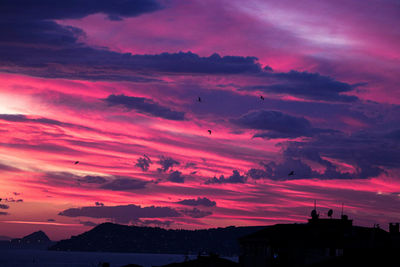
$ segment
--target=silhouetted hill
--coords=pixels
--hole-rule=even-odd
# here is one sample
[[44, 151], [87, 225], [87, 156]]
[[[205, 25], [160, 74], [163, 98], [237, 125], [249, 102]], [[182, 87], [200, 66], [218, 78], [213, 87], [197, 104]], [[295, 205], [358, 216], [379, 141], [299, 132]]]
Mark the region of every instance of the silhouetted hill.
[[50, 248], [51, 250], [78, 251], [97, 251], [120, 252], [148, 253], [193, 254], [197, 254], [201, 252], [211, 252], [223, 255], [239, 255], [239, 247], [238, 238], [242, 236], [250, 234], [264, 228], [263, 226], [247, 227], [234, 227], [218, 228], [203, 230], [168, 230], [160, 228], [130, 226], [108, 223], [103, 223], [84, 233], [59, 242]]
[[43, 231], [38, 231], [21, 238], [12, 239], [9, 244], [10, 248], [28, 248], [33, 249], [31, 248], [38, 249], [46, 249], [52, 245], [54, 244]]

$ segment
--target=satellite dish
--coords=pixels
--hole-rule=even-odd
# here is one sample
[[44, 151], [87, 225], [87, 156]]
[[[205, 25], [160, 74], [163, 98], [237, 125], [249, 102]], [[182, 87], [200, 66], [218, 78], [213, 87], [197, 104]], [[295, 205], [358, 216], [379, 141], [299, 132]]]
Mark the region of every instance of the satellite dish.
[[319, 215], [317, 213], [316, 209], [313, 209], [311, 213], [312, 220], [313, 219], [318, 219]]
[[327, 214], [328, 216], [328, 217], [332, 218], [333, 211], [334, 210], [330, 209]]

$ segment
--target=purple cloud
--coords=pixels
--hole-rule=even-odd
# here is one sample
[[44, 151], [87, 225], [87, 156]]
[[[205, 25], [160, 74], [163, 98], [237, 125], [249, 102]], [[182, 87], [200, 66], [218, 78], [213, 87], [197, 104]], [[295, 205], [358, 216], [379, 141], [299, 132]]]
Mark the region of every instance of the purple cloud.
[[254, 137], [260, 137], [269, 139], [278, 138], [294, 138], [302, 136], [311, 136], [316, 133], [323, 131], [320, 129], [313, 128], [308, 120], [304, 118], [292, 116], [278, 111], [260, 110], [255, 110], [247, 113], [236, 119], [232, 119], [231, 122], [241, 127], [248, 129], [252, 129], [266, 131], [255, 134]]
[[5, 204], [0, 204], [0, 209], [9, 209], [9, 206]]
[[33, 2], [26, 0], [4, 0], [2, 3], [2, 8], [0, 12], [0, 16], [3, 18], [17, 18], [25, 20], [41, 20], [64, 19], [73, 19], [82, 18], [92, 14], [101, 13], [107, 14], [112, 21], [124, 17], [132, 17], [151, 12], [161, 9], [161, 5], [157, 1], [151, 0], [114, 0], [112, 3], [106, 0], [87, 0], [83, 1], [76, 0], [72, 0], [64, 2], [57, 2], [42, 0], [38, 0]]
[[144, 157], [140, 157], [137, 159], [137, 163], [134, 165], [142, 169], [142, 171], [147, 171], [152, 163], [151, 159], [146, 155], [142, 156]]
[[208, 211], [203, 211], [196, 208], [192, 208], [194, 209], [186, 209], [180, 210], [180, 212], [190, 217], [195, 218], [202, 218], [207, 216], [212, 215], [212, 212]]
[[156, 169], [160, 172], [165, 172], [167, 171], [175, 165], [179, 165], [181, 164], [177, 161], [169, 157], [161, 156], [159, 161], [157, 163], [161, 165], [161, 168]]
[[168, 181], [176, 183], [184, 183], [184, 177], [183, 177], [181, 172], [179, 171], [175, 171], [171, 173], [170, 173], [167, 179]]
[[156, 206], [145, 207], [137, 206], [139, 205], [129, 204], [131, 205], [109, 206], [81, 207], [82, 208], [71, 208], [63, 211], [59, 213], [60, 216], [75, 217], [80, 217], [103, 218], [110, 219], [116, 222], [121, 223], [126, 223], [133, 222], [141, 218], [152, 218], [175, 217], [179, 217], [180, 215], [177, 211], [171, 208], [167, 207], [154, 207]]
[[233, 170], [233, 174], [227, 178], [225, 178], [222, 174], [219, 178], [215, 177], [206, 181], [205, 184], [215, 184], [234, 183], [245, 183], [247, 179], [246, 176], [240, 174], [237, 170]]
[[157, 103], [150, 99], [141, 97], [136, 97], [121, 95], [116, 95], [112, 94], [107, 97], [104, 101], [106, 101], [109, 106], [114, 106], [118, 105], [123, 106], [129, 110], [134, 110], [141, 113], [148, 115], [167, 119], [172, 120], [184, 120], [184, 113], [172, 110]]
[[199, 197], [196, 199], [186, 199], [176, 202], [176, 203], [189, 206], [201, 206], [210, 207], [214, 207], [216, 206], [216, 202], [209, 199], [205, 197], [201, 198]]
[[255, 90], [258, 91], [263, 91], [267, 93], [283, 94], [287, 94], [303, 98], [314, 100], [334, 101], [341, 102], [354, 102], [358, 100], [357, 96], [353, 96], [342, 94], [352, 91], [362, 84], [352, 85], [338, 81], [328, 76], [324, 76], [317, 73], [301, 72], [292, 70], [292, 71], [284, 73], [265, 72], [263, 75], [273, 80], [271, 85], [252, 86], [241, 88], [241, 90], [251, 91]]
[[11, 197], [12, 198], [6, 198], [4, 199], [6, 203], [7, 202], [18, 203], [23, 202], [23, 199], [15, 199]]
[[[394, 140], [382, 138], [382, 134], [362, 133], [356, 133], [351, 135], [347, 135], [342, 133], [334, 133], [330, 134], [323, 134], [316, 136], [311, 140], [298, 142], [286, 142], [282, 162], [277, 162], [273, 161], [259, 164], [264, 168], [252, 168], [246, 174], [253, 179], [260, 179], [265, 178], [277, 180], [298, 179], [316, 178], [323, 179], [363, 179], [376, 177], [382, 174], [386, 173], [385, 169], [396, 168], [400, 163], [400, 153], [396, 145]], [[337, 160], [348, 163], [354, 167], [354, 171], [340, 171], [339, 167], [332, 162], [323, 158], [328, 158]], [[324, 172], [319, 172], [312, 169], [309, 162], [313, 162], [324, 167]], [[295, 175], [287, 176], [290, 171], [294, 171]]]
[[0, 163], [0, 170], [5, 171], [10, 171], [12, 172], [15, 171], [13, 172], [17, 171], [21, 171], [20, 169], [4, 164]]
[[117, 178], [110, 182], [101, 186], [100, 188], [105, 189], [116, 191], [128, 191], [141, 189], [145, 188], [148, 182], [145, 181], [132, 178]]
[[108, 180], [101, 176], [97, 176], [87, 175], [82, 178], [78, 179], [77, 181], [84, 183], [93, 184], [103, 184], [107, 182]]

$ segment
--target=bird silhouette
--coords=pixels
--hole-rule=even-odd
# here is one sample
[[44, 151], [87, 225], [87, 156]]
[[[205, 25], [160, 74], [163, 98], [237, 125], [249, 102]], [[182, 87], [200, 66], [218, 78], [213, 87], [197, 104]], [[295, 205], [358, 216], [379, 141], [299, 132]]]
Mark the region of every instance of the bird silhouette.
[[208, 130], [208, 132], [211, 136], [212, 131], [210, 130]]
[[0, 198], [0, 203], [2, 200], [2, 198]]
[[197, 99], [198, 102], [202, 102], [201, 97], [198, 97], [198, 101]]
[[74, 164], [75, 165], [79, 163], [79, 161], [75, 161]]
[[264, 101], [265, 99], [261, 94], [260, 99]]
[[294, 171], [292, 171], [287, 175], [289, 176], [293, 176], [295, 174]]

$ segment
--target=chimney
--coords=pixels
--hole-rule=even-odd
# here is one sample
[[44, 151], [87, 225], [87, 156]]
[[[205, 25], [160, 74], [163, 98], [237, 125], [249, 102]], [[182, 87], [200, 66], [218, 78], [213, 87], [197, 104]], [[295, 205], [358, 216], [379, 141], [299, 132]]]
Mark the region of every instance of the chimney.
[[392, 234], [398, 234], [399, 232], [399, 223], [389, 223], [389, 233]]

